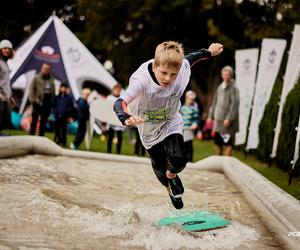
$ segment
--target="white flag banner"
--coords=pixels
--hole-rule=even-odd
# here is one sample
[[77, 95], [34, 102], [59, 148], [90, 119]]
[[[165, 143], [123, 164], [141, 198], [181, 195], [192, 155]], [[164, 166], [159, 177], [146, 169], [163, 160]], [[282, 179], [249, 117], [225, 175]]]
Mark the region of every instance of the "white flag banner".
[[261, 49], [258, 72], [255, 88], [255, 93], [252, 111], [249, 129], [249, 132], [246, 149], [248, 150], [257, 148], [259, 141], [259, 125], [263, 115], [265, 107], [268, 102], [270, 98], [273, 87], [278, 74], [283, 55], [286, 45], [286, 40], [282, 39], [263, 39]]
[[275, 133], [274, 137], [271, 157], [273, 158], [276, 157], [279, 136], [281, 128], [281, 120], [283, 109], [286, 99], [287, 96], [297, 82], [299, 77], [300, 69], [300, 45], [299, 47], [300, 41], [300, 25], [295, 25], [293, 36], [290, 49], [289, 54], [286, 70], [284, 78], [282, 92], [281, 96], [279, 109], [277, 117], [277, 121], [275, 129]]
[[295, 145], [294, 155], [292, 163], [292, 169], [294, 169], [296, 163], [299, 157], [299, 151], [300, 135], [300, 115], [299, 118], [298, 127], [296, 128], [297, 132], [296, 140]]
[[235, 136], [235, 144], [238, 145], [244, 144], [246, 142], [247, 128], [249, 120], [249, 117], [251, 109], [251, 105], [254, 93], [255, 81], [257, 71], [257, 67], [258, 57], [259, 50], [255, 48], [249, 49], [237, 50], [235, 53], [235, 62], [236, 70], [235, 74], [236, 78], [236, 84], [239, 90], [240, 103], [239, 108], [239, 132]]

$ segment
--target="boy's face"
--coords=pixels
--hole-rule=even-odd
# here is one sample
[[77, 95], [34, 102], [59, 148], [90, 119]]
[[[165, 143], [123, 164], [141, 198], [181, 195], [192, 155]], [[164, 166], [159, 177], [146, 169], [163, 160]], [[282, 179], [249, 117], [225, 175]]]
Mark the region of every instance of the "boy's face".
[[222, 70], [221, 76], [224, 82], [229, 82], [231, 79], [231, 72], [230, 71], [224, 70], [223, 72]]
[[157, 80], [162, 87], [167, 87], [173, 82], [174, 82], [178, 74], [179, 70], [178, 68], [170, 67], [161, 65], [157, 66], [156, 67], [153, 63], [153, 71]]

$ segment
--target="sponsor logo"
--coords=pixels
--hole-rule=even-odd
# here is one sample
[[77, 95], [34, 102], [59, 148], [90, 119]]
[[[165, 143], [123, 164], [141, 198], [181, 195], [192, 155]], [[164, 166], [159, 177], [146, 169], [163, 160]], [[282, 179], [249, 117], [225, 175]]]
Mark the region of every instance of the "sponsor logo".
[[171, 109], [169, 108], [162, 108], [164, 109], [152, 110], [148, 110], [144, 111], [143, 116], [145, 122], [159, 123], [162, 122], [169, 120], [170, 120], [170, 115]]
[[76, 63], [81, 59], [81, 55], [79, 51], [77, 50], [79, 49], [75, 49], [71, 47], [67, 50], [67, 52], [68, 58], [75, 63]]
[[277, 54], [275, 50], [274, 49], [269, 53], [268, 60], [270, 64], [274, 64], [276, 60]]
[[54, 48], [50, 47], [52, 46], [45, 45], [47, 46], [42, 46], [41, 49], [36, 49], [34, 52], [34, 54], [35, 58], [49, 62], [58, 62], [60, 59], [61, 55], [55, 52]]
[[250, 70], [251, 66], [251, 62], [249, 58], [246, 58], [243, 63], [243, 66], [246, 71]]
[[300, 231], [296, 232], [290, 232], [288, 233], [288, 237], [300, 237]]

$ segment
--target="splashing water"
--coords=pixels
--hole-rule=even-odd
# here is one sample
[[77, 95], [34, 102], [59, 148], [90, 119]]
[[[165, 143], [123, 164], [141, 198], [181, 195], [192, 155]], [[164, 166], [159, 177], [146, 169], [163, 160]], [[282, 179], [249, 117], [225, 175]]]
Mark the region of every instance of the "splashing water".
[[278, 243], [271, 235], [237, 189], [232, 185], [223, 174], [185, 169], [181, 175], [186, 190], [184, 196], [185, 210], [189, 211], [202, 209], [217, 212], [231, 221], [229, 227], [201, 232], [186, 232], [177, 227], [168, 227], [158, 228], [155, 223], [160, 219], [173, 213], [174, 209], [164, 188], [159, 185], [152, 172], [151, 166], [112, 162], [101, 162], [94, 160], [71, 159], [66, 157], [50, 157], [34, 155], [4, 160], [0, 164], [0, 249], [66, 249], [219, 249], [236, 249], [241, 247], [252, 249], [280, 249]]

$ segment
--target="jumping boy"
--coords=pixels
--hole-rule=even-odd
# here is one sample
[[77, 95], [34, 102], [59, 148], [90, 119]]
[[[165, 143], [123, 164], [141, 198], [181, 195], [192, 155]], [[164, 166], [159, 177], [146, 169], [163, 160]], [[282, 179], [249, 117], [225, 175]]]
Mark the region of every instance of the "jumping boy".
[[[148, 61], [142, 64], [133, 74], [130, 78], [128, 88], [114, 104], [114, 110], [122, 124], [129, 126], [137, 126], [142, 143], [146, 149], [151, 160], [154, 173], [162, 185], [166, 187], [173, 205], [176, 209], [180, 209], [184, 206], [181, 198], [184, 190], [181, 180], [177, 174], [185, 168], [187, 161], [184, 151], [183, 128], [183, 123], [182, 118], [179, 112], [180, 108], [180, 99], [190, 79], [191, 69], [193, 65], [201, 60], [220, 54], [223, 50], [223, 45], [218, 43], [211, 44], [208, 49], [202, 49], [184, 56], [183, 48], [181, 44], [173, 41], [168, 41], [160, 44], [156, 47], [154, 59]], [[128, 104], [129, 112], [127, 109]]]

